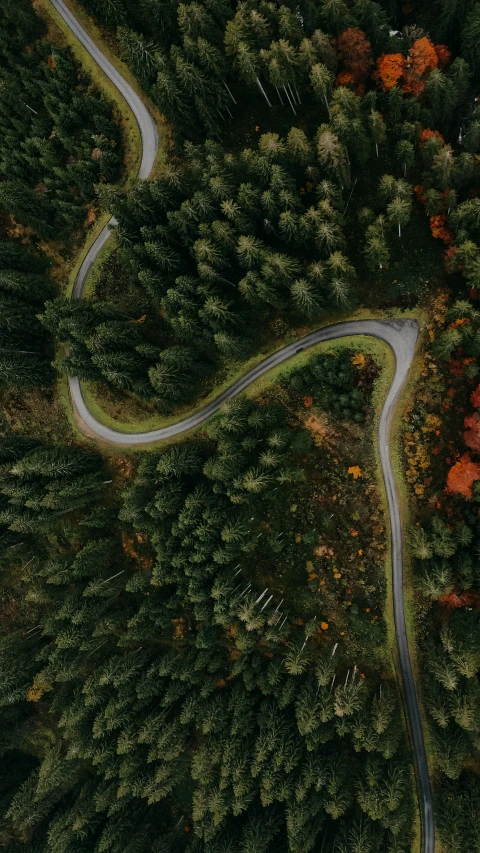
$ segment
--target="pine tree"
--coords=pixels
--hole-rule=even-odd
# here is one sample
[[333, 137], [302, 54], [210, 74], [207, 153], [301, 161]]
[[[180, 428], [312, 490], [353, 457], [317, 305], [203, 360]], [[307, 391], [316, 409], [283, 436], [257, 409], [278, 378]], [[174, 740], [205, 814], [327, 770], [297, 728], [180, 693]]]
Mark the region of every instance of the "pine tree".
[[332, 90], [334, 80], [333, 76], [327, 67], [321, 63], [317, 63], [310, 69], [310, 80], [313, 91], [315, 95], [319, 100], [322, 99], [325, 104], [328, 113], [330, 116], [329, 104], [328, 100]]
[[480, 35], [480, 11], [476, 3], [467, 16], [462, 33], [462, 54], [470, 64], [474, 73], [477, 74], [480, 67], [479, 39]]
[[350, 183], [350, 170], [347, 153], [344, 147], [340, 142], [338, 138], [331, 130], [328, 126], [322, 125], [319, 131], [317, 147], [317, 153], [319, 161], [332, 175], [340, 177], [341, 183], [348, 187]]
[[455, 159], [452, 147], [449, 145], [444, 145], [433, 158], [432, 170], [438, 178], [440, 185], [442, 189], [446, 188], [450, 182], [452, 171], [455, 166]]
[[390, 256], [389, 250], [382, 230], [375, 226], [370, 226], [367, 230], [367, 238], [364, 250], [367, 266], [372, 272], [378, 269], [388, 268]]
[[44, 204], [43, 199], [32, 190], [18, 181], [5, 181], [0, 184], [0, 204], [23, 225], [32, 227], [40, 236], [45, 238], [51, 236], [53, 232], [51, 221], [52, 217], [48, 205]]
[[132, 69], [136, 77], [142, 82], [143, 86], [147, 87], [154, 81], [157, 64], [155, 54], [155, 44], [152, 42], [147, 42], [143, 36], [125, 27], [118, 27], [117, 34], [121, 50], [127, 62]]
[[398, 226], [398, 235], [401, 239], [401, 228], [408, 223], [411, 215], [412, 205], [411, 199], [401, 197], [398, 194], [387, 206], [387, 214], [389, 221]]

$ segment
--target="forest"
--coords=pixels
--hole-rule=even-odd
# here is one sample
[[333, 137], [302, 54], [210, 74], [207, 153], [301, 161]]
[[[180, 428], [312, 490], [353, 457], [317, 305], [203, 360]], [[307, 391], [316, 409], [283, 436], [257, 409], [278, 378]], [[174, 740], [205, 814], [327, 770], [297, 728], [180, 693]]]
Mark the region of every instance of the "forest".
[[[261, 403], [241, 398], [214, 420], [203, 438], [143, 457], [134, 480], [117, 501], [110, 473], [93, 453], [66, 447], [46, 447], [20, 437], [3, 440], [0, 488], [4, 572], [22, 589], [24, 603], [9, 615], [2, 644], [2, 705], [8, 732], [3, 793], [5, 807], [3, 837], [16, 849], [51, 851], [148, 849], [227, 850], [312, 850], [319, 837], [348, 852], [362, 842], [372, 849], [407, 850], [411, 817], [410, 774], [395, 683], [381, 673], [389, 664], [382, 650], [383, 567], [381, 555], [373, 575], [374, 543], [364, 523], [360, 543], [368, 556], [364, 567], [346, 566], [344, 579], [321, 560], [326, 546], [314, 549], [320, 531], [337, 542], [326, 504], [301, 534], [302, 514], [289, 531], [281, 522], [282, 507], [295, 498], [312, 506], [312, 493], [363, 489], [349, 474], [331, 484], [309, 467], [333, 466], [334, 446], [323, 461], [302, 421], [290, 427], [293, 410], [305, 409], [300, 384], [307, 382], [314, 394], [314, 408], [329, 410], [329, 392], [339, 369], [344, 377], [345, 409], [330, 416], [351, 422], [366, 409], [373, 376], [371, 366], [352, 367], [353, 352], [318, 356], [314, 369], [322, 380], [311, 383], [312, 367], [280, 380], [287, 396], [282, 407], [279, 389]], [[306, 615], [304, 600], [323, 588], [320, 574], [329, 575], [319, 622], [317, 604]], [[299, 588], [300, 539], [313, 569]], [[261, 606], [255, 591], [269, 574], [274, 594]], [[26, 747], [34, 731], [42, 744], [32, 755]], [[358, 461], [358, 436], [350, 439]], [[290, 597], [287, 613], [279, 597]], [[248, 569], [256, 561], [258, 579]]]
[[1, 308], [0, 381], [20, 388], [45, 385], [52, 381], [53, 341], [38, 320], [39, 312], [46, 299], [55, 295], [48, 277], [53, 250], [47, 250], [46, 241], [58, 243], [56, 249], [64, 252], [87, 218], [94, 214], [95, 186], [118, 179], [122, 169], [122, 139], [111, 107], [68, 53], [46, 40], [46, 25], [26, 0], [19, 4], [4, 4], [0, 14], [0, 118], [2, 129], [0, 140], [0, 292]]
[[[0, 661], [1, 768], [0, 773], [0, 844], [13, 853], [402, 853], [420, 848], [414, 767], [395, 659], [389, 583], [389, 533], [375, 450], [379, 394], [389, 373], [384, 351], [356, 340], [304, 353], [182, 439], [135, 451], [95, 444], [79, 432], [68, 409], [65, 376], [76, 376], [105, 414], [126, 412], [136, 425], [145, 417], [175, 418], [210, 398], [253, 359], [321, 325], [353, 316], [418, 317], [422, 335], [400, 433], [403, 501], [408, 502], [406, 541], [415, 668], [424, 721], [438, 837], [443, 853], [479, 850], [480, 650], [480, 383], [480, 4], [474, 0], [378, 0], [191, 0], [80, 0], [71, 6], [132, 72], [144, 99], [165, 117], [162, 153], [151, 180], [125, 180], [126, 137], [117, 106], [84, 68], [43, 1], [17, 0], [0, 8]], [[88, 298], [71, 300], [68, 279], [105, 213], [115, 216], [109, 248], [94, 267]]]
[[[474, 817], [479, 778], [472, 771], [474, 757], [478, 752], [480, 647], [478, 624], [478, 591], [480, 583], [477, 567], [479, 542], [478, 511], [480, 467], [477, 423], [480, 400], [476, 363], [476, 294], [470, 290], [470, 300], [458, 299], [449, 306], [445, 293], [437, 300], [435, 320], [431, 325], [432, 346], [426, 362], [431, 374], [420, 389], [418, 411], [410, 413], [404, 439], [405, 451], [409, 466], [407, 474], [414, 493], [416, 524], [410, 533], [418, 600], [417, 629], [423, 645], [422, 661], [423, 689], [435, 760], [441, 774], [438, 783], [438, 818], [442, 842], [449, 851], [459, 844], [472, 851], [478, 844], [478, 829]], [[472, 819], [465, 820], [465, 807], [471, 808]]]
[[[480, 143], [478, 107], [471, 105], [472, 70], [465, 60], [408, 26], [402, 38], [386, 34], [383, 14], [376, 4], [355, 4], [349, 24], [363, 22], [369, 9], [372, 44], [358, 26], [350, 26], [333, 42], [338, 25], [308, 33], [288, 7], [265, 3], [264, 15], [242, 2], [225, 27], [226, 62], [238, 67], [228, 45], [237, 43], [258, 53], [259, 70], [273, 100], [266, 76], [267, 60], [280, 44], [291, 60], [291, 82], [277, 89], [280, 100], [272, 109], [273, 130], [246, 129], [248, 147], [228, 146], [228, 128], [222, 136], [218, 118], [207, 142], [186, 141], [175, 129], [175, 118], [187, 116], [184, 104], [158, 102], [174, 129], [175, 150], [158, 179], [139, 182], [126, 193], [115, 186], [99, 187], [99, 201], [116, 216], [117, 272], [110, 285], [100, 286], [102, 298], [90, 305], [67, 305], [60, 299], [49, 302], [42, 322], [69, 348], [57, 364], [61, 369], [112, 387], [120, 400], [133, 396], [165, 413], [212, 389], [230, 369], [251, 354], [259, 338], [269, 340], [302, 322], [354, 310], [360, 305], [415, 305], [441, 269], [441, 254], [432, 247], [431, 236], [447, 246], [446, 265], [460, 264], [476, 231], [475, 202], [468, 196], [478, 171], [476, 156]], [[223, 3], [211, 7], [179, 5], [179, 32], [189, 42], [215, 30], [211, 16], [227, 9]], [[250, 112], [264, 113], [261, 91], [255, 85], [251, 97], [235, 106], [234, 122], [255, 121]], [[421, 282], [406, 279], [402, 264], [404, 231], [419, 257]], [[462, 148], [456, 153], [448, 139], [461, 118], [463, 125]], [[119, 267], [125, 293], [132, 295], [119, 305], [117, 296]], [[468, 282], [477, 275], [472, 250]], [[125, 27], [118, 28], [119, 45], [125, 37]], [[236, 93], [240, 79], [226, 84]], [[199, 80], [198, 66], [192, 65], [192, 78]], [[128, 52], [132, 70], [138, 67]], [[380, 288], [368, 287], [376, 279]]]

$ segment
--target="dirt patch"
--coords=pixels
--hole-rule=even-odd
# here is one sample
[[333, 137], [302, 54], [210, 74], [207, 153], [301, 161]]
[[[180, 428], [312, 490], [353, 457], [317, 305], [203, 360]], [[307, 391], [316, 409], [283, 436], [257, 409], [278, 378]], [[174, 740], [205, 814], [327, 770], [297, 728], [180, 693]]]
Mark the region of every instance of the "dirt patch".
[[310, 414], [305, 421], [305, 426], [310, 433], [316, 446], [326, 445], [330, 447], [334, 446], [335, 433], [328, 421], [327, 417], [322, 415]]

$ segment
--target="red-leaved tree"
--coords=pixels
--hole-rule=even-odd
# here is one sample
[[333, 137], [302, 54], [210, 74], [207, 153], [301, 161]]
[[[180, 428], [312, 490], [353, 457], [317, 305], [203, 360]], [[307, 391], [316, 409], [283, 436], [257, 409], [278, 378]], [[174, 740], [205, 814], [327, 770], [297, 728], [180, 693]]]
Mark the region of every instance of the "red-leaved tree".
[[473, 483], [480, 479], [480, 465], [472, 460], [469, 453], [465, 453], [450, 469], [447, 476], [447, 489], [450, 493], [459, 494], [468, 499], [472, 498], [472, 489]]
[[480, 422], [477, 411], [470, 416], [465, 417], [464, 424], [467, 429], [464, 433], [464, 440], [466, 445], [472, 450], [480, 453]]
[[439, 603], [450, 608], [454, 609], [466, 606], [478, 605], [479, 599], [478, 593], [474, 591], [461, 593], [454, 591], [446, 594], [438, 599]]
[[437, 55], [438, 62], [438, 66], [442, 71], [450, 62], [452, 54], [446, 45], [435, 45], [434, 48]]
[[477, 408], [480, 407], [480, 384], [479, 384], [472, 393], [470, 397], [470, 400], [473, 406]]
[[352, 75], [353, 82], [357, 84], [363, 83], [367, 78], [373, 65], [371, 46], [363, 31], [355, 27], [351, 27], [343, 32], [337, 39], [337, 45], [338, 51], [348, 72]]

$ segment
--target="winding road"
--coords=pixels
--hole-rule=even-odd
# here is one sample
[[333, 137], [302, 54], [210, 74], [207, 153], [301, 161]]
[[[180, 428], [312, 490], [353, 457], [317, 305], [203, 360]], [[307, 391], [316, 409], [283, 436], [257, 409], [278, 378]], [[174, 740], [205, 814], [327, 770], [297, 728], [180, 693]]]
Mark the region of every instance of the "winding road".
[[[190, 416], [172, 425], [143, 433], [125, 433], [109, 428], [94, 418], [86, 406], [78, 377], [69, 377], [71, 399], [79, 422], [85, 431], [113, 444], [133, 446], [159, 441], [182, 433], [202, 423], [218, 410], [223, 403], [237, 395], [258, 378], [301, 351], [322, 342], [353, 335], [370, 335], [382, 340], [390, 346], [395, 356], [395, 373], [380, 416], [378, 428], [378, 447], [388, 502], [391, 532], [394, 615], [399, 666], [414, 755], [422, 830], [421, 853], [435, 853], [435, 832], [431, 789], [419, 707], [409, 652], [404, 611], [403, 582], [402, 533], [398, 498], [389, 450], [389, 436], [392, 418], [396, 404], [412, 363], [418, 332], [418, 324], [413, 319], [397, 320], [363, 320], [342, 322], [318, 329], [270, 355], [243, 376], [212, 402]], [[140, 98], [106, 58], [62, 0], [49, 0], [67, 25], [128, 103], [138, 123], [142, 139], [143, 151], [138, 177], [144, 179], [149, 177], [153, 169], [158, 146], [158, 135], [154, 121]], [[110, 235], [110, 225], [116, 225], [113, 217], [89, 249], [78, 271], [72, 294], [72, 298], [80, 298], [90, 269]]]

